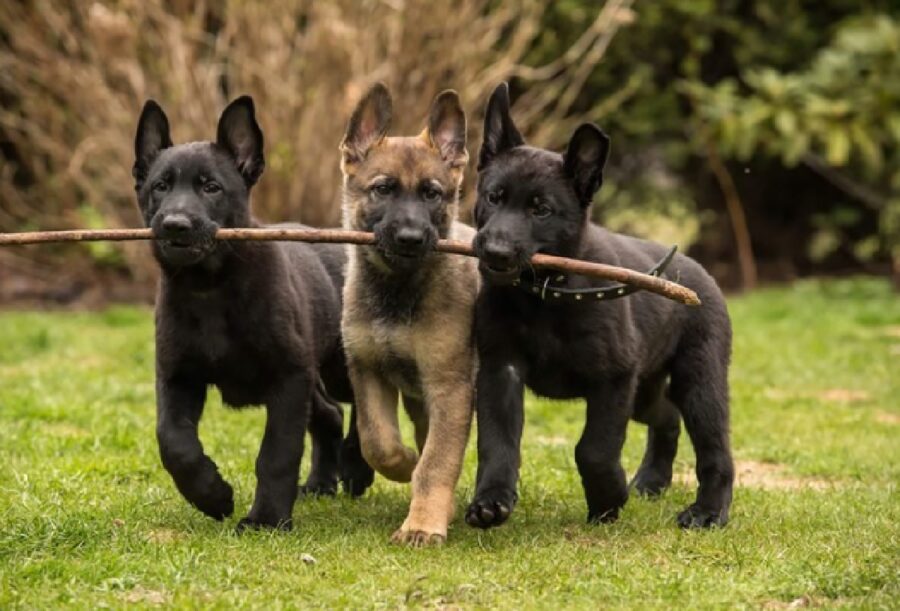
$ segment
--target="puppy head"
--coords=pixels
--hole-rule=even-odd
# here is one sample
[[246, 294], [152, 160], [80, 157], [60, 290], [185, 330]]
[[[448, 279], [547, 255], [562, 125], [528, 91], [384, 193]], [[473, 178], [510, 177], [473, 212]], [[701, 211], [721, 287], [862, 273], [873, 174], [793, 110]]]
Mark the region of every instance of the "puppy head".
[[456, 92], [447, 90], [438, 95], [432, 103], [425, 129], [415, 137], [387, 137], [392, 115], [392, 101], [387, 88], [379, 82], [371, 88], [358, 104], [352, 115], [340, 148], [342, 156], [344, 223], [350, 229], [374, 232], [376, 239], [375, 256], [390, 268], [415, 267], [432, 249], [438, 238], [447, 236], [457, 214], [459, 190], [468, 156], [466, 149], [466, 119]]
[[249, 192], [264, 170], [263, 135], [256, 121], [252, 99], [246, 96], [234, 100], [219, 117], [216, 142], [197, 142], [173, 146], [169, 131], [169, 122], [161, 107], [151, 100], [146, 103], [139, 119], [135, 144], [135, 162], [133, 168], [138, 203], [145, 225], [151, 228], [155, 236], [154, 254], [163, 267], [180, 267], [202, 263], [215, 263], [221, 255], [214, 239], [215, 231], [221, 227], [244, 227], [250, 223]]
[[586, 122], [575, 130], [563, 155], [527, 146], [509, 114], [509, 97], [507, 84], [503, 82], [492, 94], [486, 112], [483, 143], [479, 155], [479, 169], [475, 217], [478, 230], [474, 245], [483, 276], [490, 282], [506, 284], [518, 278], [533, 254], [540, 252], [567, 256], [576, 251], [582, 230], [588, 221], [591, 200], [602, 183], [602, 171], [609, 152], [609, 139], [597, 126]]

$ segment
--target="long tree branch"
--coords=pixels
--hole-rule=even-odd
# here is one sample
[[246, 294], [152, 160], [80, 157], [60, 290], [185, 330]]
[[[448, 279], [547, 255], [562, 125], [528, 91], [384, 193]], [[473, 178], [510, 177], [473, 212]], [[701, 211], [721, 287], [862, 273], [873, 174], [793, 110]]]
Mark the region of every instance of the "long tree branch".
[[[615, 266], [543, 254], [535, 254], [530, 261], [535, 268], [551, 269], [629, 284], [665, 297], [686, 305], [700, 305], [701, 301], [695, 292], [688, 288], [662, 278]], [[376, 243], [373, 233], [344, 230], [324, 229], [240, 228], [236, 229], [218, 229], [215, 238], [221, 240], [256, 241], [292, 241], [370, 245]], [[80, 230], [13, 233], [0, 233], [0, 246], [22, 245], [67, 242], [152, 240], [156, 238], [150, 229], [120, 229], [116, 230]], [[452, 240], [439, 240], [435, 249], [440, 252], [475, 257], [470, 243]]]

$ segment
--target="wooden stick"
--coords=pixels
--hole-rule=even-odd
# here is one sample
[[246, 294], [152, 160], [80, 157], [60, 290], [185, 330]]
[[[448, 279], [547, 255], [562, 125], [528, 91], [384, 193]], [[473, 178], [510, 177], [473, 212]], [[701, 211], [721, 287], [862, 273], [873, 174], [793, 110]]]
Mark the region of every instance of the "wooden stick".
[[[535, 268], [544, 268], [621, 282], [655, 293], [686, 305], [700, 305], [701, 301], [694, 291], [677, 283], [629, 269], [598, 263], [536, 253], [530, 261]], [[258, 241], [289, 241], [343, 243], [362, 245], [374, 244], [373, 233], [335, 229], [239, 228], [218, 230], [215, 238], [223, 240]], [[0, 246], [89, 241], [127, 241], [155, 239], [150, 229], [120, 229], [116, 230], [80, 230], [15, 233], [0, 233]], [[473, 257], [474, 253], [470, 244], [453, 240], [440, 240], [436, 246], [436, 251]]]

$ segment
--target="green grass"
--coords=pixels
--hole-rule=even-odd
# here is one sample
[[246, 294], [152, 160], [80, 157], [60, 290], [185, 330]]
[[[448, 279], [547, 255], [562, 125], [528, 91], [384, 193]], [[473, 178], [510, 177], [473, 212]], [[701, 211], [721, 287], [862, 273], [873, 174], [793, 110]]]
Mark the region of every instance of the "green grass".
[[[455, 520], [444, 548], [412, 550], [389, 545], [388, 536], [405, 516], [408, 488], [379, 479], [364, 499], [300, 499], [295, 508], [295, 530], [289, 534], [255, 533], [233, 536], [235, 520], [249, 507], [254, 485], [253, 464], [263, 425], [262, 410], [229, 411], [214, 400], [200, 429], [205, 446], [236, 489], [237, 516], [221, 524], [204, 517], [180, 497], [158, 460], [154, 437], [153, 339], [150, 311], [118, 307], [102, 313], [2, 313], [0, 322], [0, 608], [80, 607], [174, 604], [180, 606], [286, 608], [316, 606], [384, 607], [425, 606], [528, 608], [599, 607], [661, 608], [784, 605], [801, 598], [804, 604], [891, 608], [900, 600], [900, 324], [900, 298], [879, 280], [804, 282], [731, 299], [735, 342], [732, 382], [733, 446], [745, 484], [737, 488], [729, 527], [709, 532], [683, 532], [674, 525], [675, 514], [693, 498], [694, 485], [683, 478], [659, 501], [631, 498], [617, 524], [589, 527], [572, 453], [584, 415], [582, 404], [528, 400], [520, 505], [506, 527], [484, 533]], [[624, 453], [625, 468], [632, 474], [639, 461], [646, 430], [634, 424]], [[456, 498], [460, 516], [473, 487], [475, 458], [472, 443]], [[683, 436], [677, 469], [689, 474], [693, 463], [689, 444]]]

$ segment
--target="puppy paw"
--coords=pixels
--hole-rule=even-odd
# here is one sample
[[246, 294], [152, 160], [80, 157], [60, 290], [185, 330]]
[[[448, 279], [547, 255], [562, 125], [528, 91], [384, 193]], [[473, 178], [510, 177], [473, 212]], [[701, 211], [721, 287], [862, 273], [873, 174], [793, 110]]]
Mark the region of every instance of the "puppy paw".
[[235, 529], [238, 535], [249, 530], [274, 530], [287, 532], [292, 530], [292, 518], [277, 520], [254, 519], [248, 516], [241, 519], [238, 523]]
[[232, 515], [234, 510], [233, 491], [232, 487], [226, 482], [220, 479], [215, 485], [211, 486], [209, 491], [202, 495], [198, 496], [194, 503], [197, 508], [206, 515], [219, 521]]
[[677, 524], [682, 528], [689, 529], [719, 527], [725, 526], [728, 520], [727, 511], [713, 511], [702, 508], [695, 503], [688, 507], [677, 516]]
[[598, 510], [589, 510], [587, 521], [590, 524], [606, 524], [613, 523], [618, 520], [620, 510], [620, 506], [611, 508]]
[[509, 518], [516, 503], [517, 497], [515, 491], [495, 489], [483, 492], [477, 495], [466, 511], [465, 520], [470, 526], [485, 529], [502, 525]]
[[429, 532], [422, 530], [408, 530], [401, 528], [394, 532], [391, 537], [391, 541], [396, 544], [417, 548], [426, 547], [431, 547], [443, 545], [446, 541], [446, 535], [438, 532]]
[[305, 484], [298, 486], [298, 495], [301, 496], [313, 497], [320, 496], [335, 496], [337, 489], [337, 483], [333, 481], [314, 481], [310, 478]]
[[636, 474], [630, 485], [640, 496], [657, 497], [661, 495], [664, 490], [668, 488], [671, 483], [672, 477], [671, 470], [667, 473], [663, 473], [647, 468], [641, 468]]
[[352, 459], [343, 458], [340, 469], [340, 477], [343, 491], [355, 498], [362, 496], [374, 481], [374, 470], [360, 457]]

